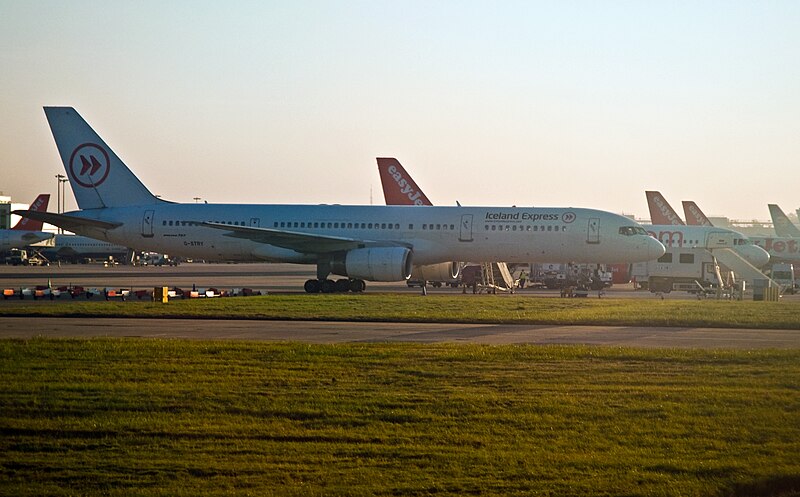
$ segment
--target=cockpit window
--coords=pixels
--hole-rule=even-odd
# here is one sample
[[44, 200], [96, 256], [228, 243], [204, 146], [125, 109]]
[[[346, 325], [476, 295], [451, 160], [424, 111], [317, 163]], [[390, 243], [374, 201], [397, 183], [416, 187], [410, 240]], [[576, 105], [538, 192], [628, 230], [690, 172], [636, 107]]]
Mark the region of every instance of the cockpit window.
[[626, 236], [643, 235], [648, 235], [644, 228], [635, 226], [624, 226], [619, 228], [619, 234]]

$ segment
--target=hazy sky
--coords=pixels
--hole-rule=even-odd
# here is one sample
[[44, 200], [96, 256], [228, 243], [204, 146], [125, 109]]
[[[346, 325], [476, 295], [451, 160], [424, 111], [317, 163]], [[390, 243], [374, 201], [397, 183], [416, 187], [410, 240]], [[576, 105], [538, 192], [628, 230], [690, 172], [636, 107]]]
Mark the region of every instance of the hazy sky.
[[[18, 202], [30, 202], [40, 192], [52, 192], [55, 212], [56, 173], [64, 173], [41, 106], [73, 105], [154, 193], [171, 200], [189, 202], [196, 196], [214, 202], [369, 204], [383, 202], [375, 156], [397, 156], [432, 200], [436, 204], [571, 206], [591, 207], [648, 217], [644, 189], [659, 189], [676, 208], [681, 200], [694, 199], [707, 214], [742, 219], [768, 219], [767, 202], [779, 203], [788, 212], [800, 206], [800, 5], [799, 1], [482, 1], [281, 1], [277, 2], [69, 1], [0, 0], [0, 190]], [[69, 191], [67, 208], [75, 206]]]

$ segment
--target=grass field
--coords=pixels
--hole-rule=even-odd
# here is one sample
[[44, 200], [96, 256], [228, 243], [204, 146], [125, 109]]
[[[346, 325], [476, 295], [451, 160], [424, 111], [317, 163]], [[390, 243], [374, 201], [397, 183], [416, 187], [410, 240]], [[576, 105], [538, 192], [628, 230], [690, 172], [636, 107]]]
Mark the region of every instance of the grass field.
[[800, 496], [800, 351], [726, 351], [640, 350], [579, 347], [412, 345], [318, 345], [147, 340], [0, 340], [0, 494], [5, 495], [457, 495]]
[[562, 299], [515, 296], [502, 297], [487, 295], [470, 296], [376, 294], [354, 295], [308, 295], [301, 294], [219, 299], [174, 300], [167, 304], [138, 302], [100, 301], [38, 302], [0, 302], [0, 316], [29, 315], [125, 317], [158, 317], [319, 320], [429, 322], [549, 324], [657, 326], [684, 326], [750, 328], [800, 329], [800, 304], [783, 302], [662, 300], [652, 299]]

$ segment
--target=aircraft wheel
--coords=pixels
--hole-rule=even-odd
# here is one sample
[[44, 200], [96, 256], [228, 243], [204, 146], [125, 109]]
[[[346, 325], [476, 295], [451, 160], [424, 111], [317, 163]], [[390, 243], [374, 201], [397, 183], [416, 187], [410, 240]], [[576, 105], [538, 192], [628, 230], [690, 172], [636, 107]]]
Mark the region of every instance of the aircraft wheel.
[[321, 289], [322, 293], [332, 293], [336, 291], [336, 283], [332, 280], [328, 279], [321, 281]]
[[314, 279], [310, 279], [305, 282], [304, 286], [304, 290], [308, 293], [319, 293], [321, 285], [319, 280]]
[[336, 292], [343, 293], [350, 291], [350, 280], [348, 279], [338, 279], [335, 284], [335, 288]]
[[354, 280], [350, 280], [350, 291], [351, 291], [355, 293], [360, 293], [364, 291], [366, 287], [366, 285], [364, 281], [359, 279], [352, 279]]

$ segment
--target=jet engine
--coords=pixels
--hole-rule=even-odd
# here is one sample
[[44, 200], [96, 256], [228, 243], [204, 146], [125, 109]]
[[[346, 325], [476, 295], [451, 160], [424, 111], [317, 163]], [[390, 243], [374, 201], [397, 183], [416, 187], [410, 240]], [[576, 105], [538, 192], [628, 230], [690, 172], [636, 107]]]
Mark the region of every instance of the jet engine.
[[369, 281], [383, 281], [388, 282], [409, 280], [412, 266], [411, 262], [412, 258], [411, 250], [403, 247], [370, 247], [350, 250], [342, 255], [334, 258], [331, 264], [331, 272], [335, 274]]
[[438, 264], [419, 266], [414, 266], [411, 275], [411, 279], [417, 281], [432, 281], [447, 282], [457, 279], [460, 273], [461, 268], [461, 264], [457, 262], [447, 262]]

